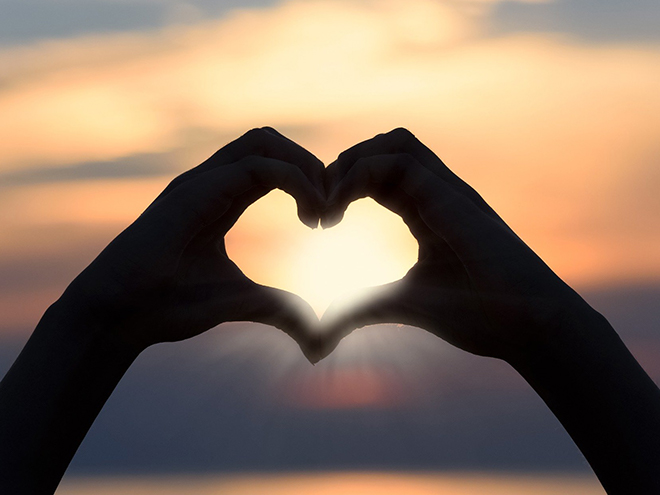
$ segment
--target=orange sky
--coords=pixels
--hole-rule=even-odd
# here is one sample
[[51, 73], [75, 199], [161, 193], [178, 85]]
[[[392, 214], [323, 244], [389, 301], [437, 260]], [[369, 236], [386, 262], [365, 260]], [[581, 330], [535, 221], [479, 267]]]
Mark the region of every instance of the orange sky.
[[[144, 209], [176, 172], [189, 168], [247, 129], [263, 125], [275, 126], [328, 162], [347, 146], [397, 126], [407, 126], [485, 197], [510, 224], [569, 283], [585, 286], [657, 280], [660, 276], [660, 91], [660, 47], [652, 44], [592, 44], [553, 34], [515, 34], [497, 37], [484, 36], [481, 20], [490, 2], [314, 0], [285, 2], [270, 8], [238, 11], [224, 18], [151, 31], [76, 37], [0, 50], [0, 192], [0, 268], [10, 275], [0, 285], [1, 328], [31, 327], [45, 308], [97, 251]], [[296, 220], [292, 201], [282, 194], [273, 194], [250, 209], [227, 239], [231, 256], [255, 279], [302, 293], [320, 312], [337, 292], [398, 278], [414, 261], [415, 245], [399, 219], [367, 201], [354, 205], [336, 233], [310, 233]], [[119, 163], [126, 158], [152, 160], [157, 171], [139, 177], [119, 171], [110, 178], [84, 176], [90, 162]], [[348, 245], [357, 254], [345, 273], [330, 259]]]
[[266, 475], [238, 475], [219, 477], [210, 476], [189, 478], [185, 477], [163, 479], [144, 477], [136, 477], [65, 480], [57, 492], [63, 495], [85, 495], [92, 492], [99, 495], [122, 493], [127, 495], [176, 494], [184, 491], [198, 495], [224, 494], [241, 495], [299, 495], [313, 493], [320, 495], [342, 494], [347, 495], [465, 495], [485, 492], [491, 495], [520, 495], [532, 493], [539, 495], [557, 495], [569, 493], [579, 493], [585, 495], [599, 495], [605, 493], [593, 476], [584, 475], [537, 476], [531, 475], [495, 475], [488, 473], [451, 474], [368, 473], [349, 473]]

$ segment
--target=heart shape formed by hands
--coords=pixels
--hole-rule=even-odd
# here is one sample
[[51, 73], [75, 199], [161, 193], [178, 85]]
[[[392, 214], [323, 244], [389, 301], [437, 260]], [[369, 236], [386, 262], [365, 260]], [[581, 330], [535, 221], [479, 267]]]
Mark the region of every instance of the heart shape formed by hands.
[[307, 229], [295, 217], [295, 203], [291, 197], [279, 191], [273, 191], [266, 197], [250, 206], [225, 238], [227, 253], [248, 278], [258, 283], [282, 289], [298, 295], [308, 302], [320, 317], [332, 302], [341, 296], [357, 295], [366, 288], [385, 284], [402, 278], [417, 260], [418, 244], [400, 218], [372, 201], [360, 200], [350, 205], [348, 213], [340, 224], [330, 229]]
[[[176, 178], [137, 220], [112, 241], [51, 306], [2, 383], [4, 430], [1, 435], [8, 446], [0, 455], [20, 475], [2, 479], [11, 490], [51, 493], [102, 405], [135, 358], [151, 344], [190, 338], [226, 321], [254, 321], [276, 326], [292, 336], [312, 363], [328, 355], [354, 328], [377, 323], [401, 323], [420, 327], [471, 353], [502, 358], [517, 368], [546, 401], [600, 472], [617, 471], [622, 458], [631, 459], [602, 485], [628, 494], [631, 483], [644, 488], [635, 492], [650, 493], [657, 487], [657, 448], [653, 443], [658, 390], [604, 319], [560, 279], [515, 234], [473, 189], [452, 173], [434, 153], [402, 128], [351, 147], [326, 168], [310, 153], [270, 128], [254, 130], [228, 145], [204, 163]], [[332, 227], [340, 223], [348, 206], [359, 198], [369, 197], [401, 217], [419, 244], [418, 261], [401, 279], [372, 289], [368, 296], [348, 307], [334, 302], [319, 321], [309, 304], [294, 294], [258, 284], [248, 278], [228, 256], [224, 237], [249, 205], [277, 187], [296, 199], [299, 218], [309, 227]], [[620, 407], [631, 400], [634, 407]]]
[[[327, 168], [312, 154], [270, 127], [253, 130], [224, 147], [205, 162], [176, 178], [139, 218], [121, 234], [72, 282], [62, 298], [70, 299], [96, 322], [120, 334], [121, 339], [140, 349], [158, 342], [184, 340], [226, 321], [255, 321], [278, 327], [294, 338], [312, 363], [328, 355], [350, 331], [369, 324], [396, 323], [420, 327], [471, 353], [506, 358], [540, 338], [528, 328], [553, 328], [553, 318], [571, 307], [587, 304], [539, 259], [469, 185], [453, 174], [437, 156], [405, 129], [396, 129], [356, 145], [340, 154]], [[307, 226], [330, 228], [340, 223], [349, 204], [368, 196], [401, 218], [419, 245], [417, 262], [401, 279], [369, 290], [369, 295], [349, 305], [334, 302], [319, 320], [311, 306], [296, 294], [258, 284], [248, 278], [227, 255], [225, 236], [248, 207], [273, 189], [281, 189], [296, 200], [300, 220]]]

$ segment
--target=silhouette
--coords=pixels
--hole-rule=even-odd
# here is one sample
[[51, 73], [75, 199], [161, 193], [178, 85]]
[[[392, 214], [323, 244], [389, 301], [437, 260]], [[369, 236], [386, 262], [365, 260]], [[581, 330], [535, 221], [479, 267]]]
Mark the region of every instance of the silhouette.
[[[311, 154], [271, 128], [254, 129], [217, 152], [204, 163], [174, 179], [138, 219], [108, 245], [47, 310], [19, 357], [0, 384], [0, 494], [52, 494], [83, 438], [124, 373], [140, 353], [152, 344], [187, 339], [227, 321], [258, 321], [280, 328], [296, 340], [311, 363], [328, 355], [353, 329], [373, 323], [403, 323], [420, 327], [471, 353], [503, 359], [516, 369], [546, 402], [582, 451], [609, 494], [660, 493], [660, 391], [634, 359], [609, 323], [543, 263], [472, 188], [451, 172], [437, 156], [405, 129], [397, 129], [347, 149], [327, 168]], [[311, 227], [337, 225], [350, 202], [367, 195], [402, 217], [419, 243], [419, 261], [402, 280], [373, 290], [371, 298], [347, 310], [332, 306], [319, 322], [310, 306], [294, 294], [259, 285], [246, 278], [226, 254], [223, 238], [245, 209], [275, 187], [295, 197], [300, 221]]]

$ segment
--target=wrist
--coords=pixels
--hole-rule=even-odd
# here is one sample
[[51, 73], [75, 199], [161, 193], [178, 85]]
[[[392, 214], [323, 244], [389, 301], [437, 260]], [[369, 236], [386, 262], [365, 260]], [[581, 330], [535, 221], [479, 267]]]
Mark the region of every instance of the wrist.
[[73, 297], [66, 292], [46, 310], [35, 331], [40, 333], [43, 329], [63, 343], [67, 342], [85, 348], [104, 349], [106, 353], [116, 356], [119, 361], [133, 361], [146, 347], [128, 339], [116, 328], [98, 318], [85, 302]]
[[591, 361], [600, 361], [607, 358], [608, 354], [616, 352], [621, 346], [625, 347], [616, 332], [605, 318], [581, 299], [575, 303], [566, 305], [545, 322], [543, 326], [532, 330], [535, 334], [526, 343], [524, 349], [517, 349], [504, 359], [523, 375], [534, 373], [536, 369], [565, 369]]

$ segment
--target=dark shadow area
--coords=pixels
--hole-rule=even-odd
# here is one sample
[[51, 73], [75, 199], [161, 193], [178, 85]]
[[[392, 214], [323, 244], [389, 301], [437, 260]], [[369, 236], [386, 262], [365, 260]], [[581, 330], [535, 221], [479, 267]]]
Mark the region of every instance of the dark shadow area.
[[[122, 380], [91, 429], [71, 465], [70, 474], [187, 473], [251, 471], [365, 469], [445, 470], [589, 471], [588, 465], [556, 418], [517, 373], [502, 361], [473, 356], [454, 348], [425, 332], [412, 330], [391, 337], [400, 350], [422, 349], [411, 363], [421, 367], [425, 384], [418, 399], [395, 407], [369, 407], [341, 409], [306, 409], [280, 400], [287, 383], [306, 373], [332, 373], [341, 367], [342, 348], [312, 369], [289, 338], [277, 331], [248, 324], [230, 324], [188, 341], [156, 346], [144, 352]], [[660, 367], [655, 365], [660, 347], [659, 284], [618, 287], [582, 293], [592, 306], [605, 314], [657, 384], [660, 379]], [[0, 376], [6, 372], [27, 338], [4, 339], [0, 347]], [[372, 355], [363, 365], [377, 364], [381, 369], [388, 361]], [[394, 332], [398, 329], [374, 327], [360, 332]], [[409, 370], [400, 365], [392, 369], [405, 380]]]

